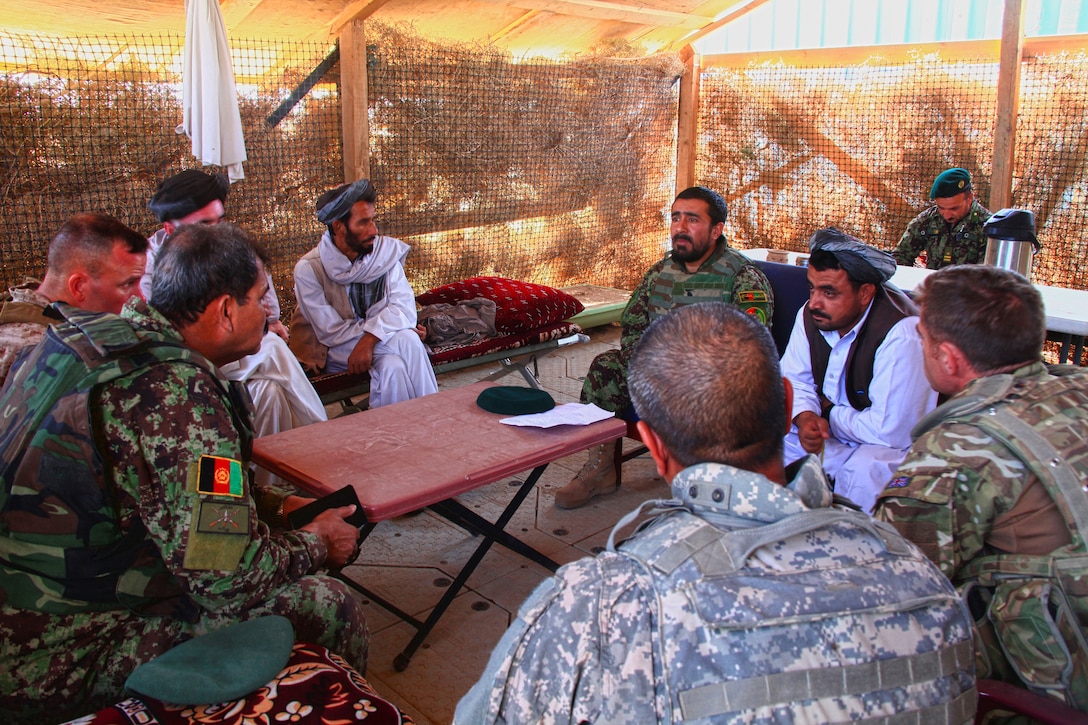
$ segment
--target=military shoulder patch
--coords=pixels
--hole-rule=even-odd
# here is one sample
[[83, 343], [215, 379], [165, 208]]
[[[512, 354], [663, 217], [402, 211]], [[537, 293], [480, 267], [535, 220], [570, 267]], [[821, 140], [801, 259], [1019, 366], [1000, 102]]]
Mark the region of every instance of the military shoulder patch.
[[910, 482], [910, 477], [901, 476], [893, 479], [885, 488], [899, 488], [906, 487]]
[[764, 303], [768, 302], [768, 298], [767, 293], [763, 290], [746, 290], [736, 293], [737, 304], [748, 303]]
[[197, 492], [201, 494], [221, 495], [235, 497], [244, 496], [243, 475], [242, 461], [223, 457], [207, 455], [202, 455], [198, 461], [197, 484]]
[[215, 503], [201, 500], [198, 510], [196, 530], [201, 533], [234, 534], [249, 535], [249, 505], [231, 502]]
[[767, 325], [767, 317], [766, 312], [763, 308], [757, 307], [751, 307], [744, 310], [746, 314], [756, 318], [763, 324]]
[[209, 501], [198, 501], [187, 537], [183, 567], [189, 570], [209, 570], [232, 571], [237, 568], [250, 542], [250, 511], [247, 505], [228, 501], [220, 503]]

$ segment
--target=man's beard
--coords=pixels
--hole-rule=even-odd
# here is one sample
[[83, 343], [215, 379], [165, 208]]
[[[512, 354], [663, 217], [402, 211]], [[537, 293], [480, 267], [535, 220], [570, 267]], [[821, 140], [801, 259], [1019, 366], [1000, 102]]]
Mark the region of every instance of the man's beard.
[[357, 236], [349, 229], [345, 229], [345, 242], [347, 246], [361, 256], [365, 256], [373, 251], [374, 242], [377, 237], [374, 236], [363, 239]]
[[[673, 244], [672, 255], [673, 260], [683, 263], [689, 263], [699, 260], [709, 249], [713, 247], [713, 242], [709, 242], [706, 246], [702, 246], [696, 245], [693, 239], [689, 236], [685, 234], [678, 234], [673, 236], [672, 240]], [[676, 242], [679, 238], [687, 241], [690, 249], [686, 251], [679, 250], [676, 246]]]

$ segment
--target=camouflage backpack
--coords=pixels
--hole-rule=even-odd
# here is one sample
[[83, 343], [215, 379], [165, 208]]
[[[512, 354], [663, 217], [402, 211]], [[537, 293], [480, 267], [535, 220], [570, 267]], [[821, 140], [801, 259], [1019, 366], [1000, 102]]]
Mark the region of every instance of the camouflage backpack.
[[722, 530], [684, 508], [673, 508], [620, 546], [618, 552], [639, 562], [653, 580], [656, 628], [653, 656], [655, 675], [665, 682], [669, 722], [899, 722], [910, 711], [910, 722], [970, 723], [976, 707], [970, 620], [953, 587], [921, 553], [892, 529], [858, 512], [834, 508], [805, 511], [756, 528]]
[[1051, 366], [1052, 379], [1034, 394], [1003, 402], [1015, 379], [1010, 375], [990, 376], [986, 390], [966, 401], [963, 408], [942, 418], [975, 426], [1013, 452], [1044, 485], [1065, 520], [1072, 541], [1046, 556], [997, 554], [975, 558], [962, 569], [960, 589], [975, 616], [979, 676], [1011, 680], [1014, 673], [1031, 691], [1054, 696], [1081, 710], [1088, 710], [1088, 640], [1085, 625], [1088, 620], [1088, 499], [1084, 489], [1088, 474], [1088, 396], [1084, 370], [1067, 366]]
[[[100, 387], [121, 377], [139, 375], [161, 362], [185, 363], [215, 371], [210, 362], [161, 333], [135, 329], [116, 315], [90, 313], [59, 302], [56, 307], [66, 320], [55, 324], [17, 373], [10, 377], [0, 399], [0, 597], [8, 604], [24, 610], [61, 613], [141, 607], [154, 600], [147, 590], [164, 568], [151, 543], [143, 538], [139, 525], [127, 536], [120, 531], [107, 474], [106, 442], [99, 440], [94, 399]], [[222, 394], [230, 394], [225, 380]]]

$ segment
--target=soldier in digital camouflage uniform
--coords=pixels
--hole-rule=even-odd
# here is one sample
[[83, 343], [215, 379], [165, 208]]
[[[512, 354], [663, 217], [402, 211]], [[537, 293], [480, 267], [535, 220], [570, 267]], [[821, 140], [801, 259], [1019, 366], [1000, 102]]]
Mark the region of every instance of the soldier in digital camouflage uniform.
[[63, 224], [49, 245], [47, 274], [41, 282], [29, 279], [21, 285], [9, 288], [7, 296], [0, 296], [0, 383], [2, 385], [16, 356], [22, 349], [36, 345], [54, 319], [46, 316], [45, 308], [53, 302], [62, 301], [85, 310], [118, 313], [126, 300], [134, 294], [139, 294], [139, 282], [145, 266], [147, 239], [114, 218], [100, 213], [82, 213], [74, 216]]
[[1045, 317], [1039, 292], [1019, 274], [987, 266], [950, 267], [928, 277], [922, 288], [921, 331], [926, 360], [926, 374], [935, 389], [952, 397], [917, 424], [911, 451], [879, 498], [876, 514], [918, 545], [962, 591], [977, 625], [978, 676], [1003, 679], [1061, 699], [1082, 710], [1088, 710], [1088, 647], [1084, 642], [1088, 616], [1088, 570], [1085, 537], [1088, 532], [1088, 498], [1083, 487], [1088, 477], [1088, 373], [1080, 368], [1042, 364]]
[[191, 225], [176, 233], [160, 255], [150, 306], [137, 297], [126, 303], [121, 315], [88, 313], [60, 303], [55, 307], [62, 318], [14, 369], [0, 403], [0, 703], [7, 722], [57, 721], [95, 710], [119, 698], [129, 672], [179, 642], [236, 621], [278, 613], [293, 621], [296, 637], [339, 652], [362, 673], [366, 668], [367, 634], [361, 608], [341, 581], [317, 573], [324, 565], [342, 566], [355, 552], [358, 530], [342, 520], [354, 507], [330, 510], [300, 530], [283, 530], [281, 516], [307, 500], [270, 489], [253, 489], [245, 475], [251, 440], [246, 396], [219, 374], [217, 366], [251, 352], [260, 345], [266, 315], [259, 301], [268, 283], [249, 237], [232, 225]]
[[[627, 368], [635, 345], [652, 320], [681, 305], [712, 300], [733, 304], [769, 326], [773, 311], [773, 295], [770, 283], [762, 271], [740, 252], [729, 247], [722, 232], [728, 211], [725, 202], [717, 193], [703, 187], [691, 187], [679, 193], [672, 205], [670, 231], [673, 249], [650, 269], [632, 295], [621, 316], [621, 348], [595, 356], [584, 381], [580, 399], [582, 403], [592, 403], [621, 417], [628, 415], [631, 403], [627, 387]], [[586, 465], [568, 484], [556, 492], [555, 502], [558, 507], [568, 509], [582, 506], [593, 498], [617, 490], [617, 477], [614, 462], [619, 440], [591, 448]]]
[[912, 267], [919, 255], [925, 253], [925, 268], [936, 269], [955, 264], [978, 264], [984, 261], [987, 242], [983, 227], [991, 214], [974, 196], [969, 172], [961, 168], [947, 169], [935, 178], [929, 197], [936, 203], [917, 216], [909, 223], [894, 252], [897, 264]]
[[[916, 547], [863, 513], [834, 505], [828, 482], [814, 456], [784, 469], [781, 432], [786, 430], [790, 388], [781, 376], [774, 343], [763, 325], [721, 302], [685, 306], [652, 323], [630, 362], [630, 385], [641, 431], [661, 474], [672, 481], [673, 501], [651, 501], [616, 525], [605, 553], [565, 565], [531, 595], [496, 648], [482, 677], [458, 705], [454, 722], [474, 725], [530, 723], [915, 722], [971, 723], [976, 704], [970, 620], [954, 589]], [[647, 508], [658, 515], [617, 547], [617, 532]]]

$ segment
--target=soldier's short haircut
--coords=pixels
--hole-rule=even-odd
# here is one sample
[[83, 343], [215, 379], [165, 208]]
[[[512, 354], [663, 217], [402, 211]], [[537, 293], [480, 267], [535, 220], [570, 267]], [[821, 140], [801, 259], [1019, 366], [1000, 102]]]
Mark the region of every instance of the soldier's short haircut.
[[959, 265], [942, 268], [926, 277], [919, 291], [922, 324], [935, 342], [950, 342], [960, 349], [974, 369], [981, 373], [1040, 360], [1046, 333], [1046, 319], [1041, 295], [1031, 283], [1018, 273], [986, 265]]
[[214, 225], [193, 224], [181, 226], [168, 237], [157, 256], [149, 303], [174, 324], [182, 325], [194, 322], [212, 301], [227, 293], [242, 305], [257, 281], [259, 250], [251, 236], [236, 225], [223, 223]]
[[712, 224], [724, 223], [728, 216], [728, 208], [726, 203], [720, 195], [712, 190], [701, 186], [695, 186], [685, 189], [678, 194], [675, 199], [697, 199], [706, 202], [708, 206], [708, 211]]
[[111, 262], [114, 246], [120, 242], [131, 254], [145, 253], [149, 245], [147, 239], [112, 216], [102, 213], [90, 212], [74, 215], [62, 225], [50, 243], [47, 256], [48, 269], [57, 275], [63, 276], [77, 266], [83, 266], [92, 274], [97, 274]]
[[636, 412], [660, 437], [672, 455], [684, 466], [714, 461], [749, 471], [781, 456], [786, 425], [785, 394], [777, 350], [768, 329], [752, 317], [722, 302], [710, 302], [680, 306], [651, 324], [639, 342], [630, 363], [628, 384]]

